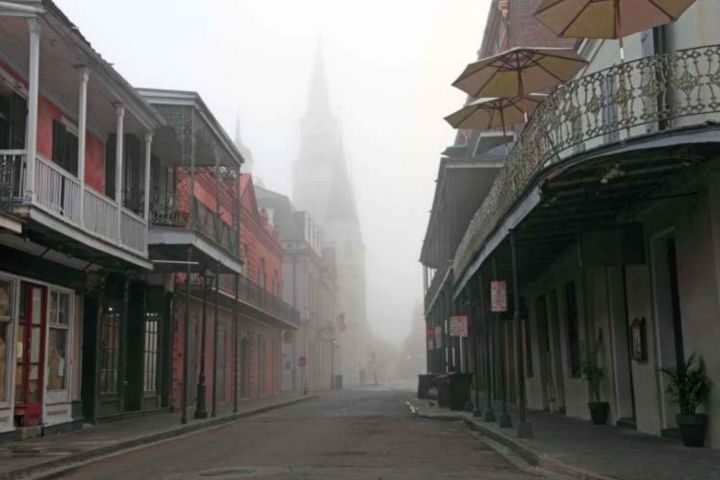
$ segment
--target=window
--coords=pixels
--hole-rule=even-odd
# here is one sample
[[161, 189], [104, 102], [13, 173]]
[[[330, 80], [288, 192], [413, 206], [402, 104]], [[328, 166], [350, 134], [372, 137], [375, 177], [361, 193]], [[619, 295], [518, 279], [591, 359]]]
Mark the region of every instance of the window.
[[[123, 149], [122, 194], [123, 205], [136, 213], [141, 214], [144, 208], [144, 159], [140, 140], [134, 135], [128, 134], [124, 135]], [[115, 198], [116, 182], [116, 134], [110, 134], [106, 144], [105, 189], [105, 193], [108, 197]]]
[[9, 330], [11, 325], [13, 312], [13, 282], [6, 280], [0, 280], [0, 401], [7, 401], [7, 390], [8, 340]]
[[217, 374], [218, 384], [216, 387], [217, 397], [221, 402], [226, 400], [226, 343], [227, 339], [226, 330], [222, 325], [219, 327], [217, 359], [218, 357]]
[[68, 350], [69, 327], [70, 321], [70, 294], [52, 291], [50, 292], [49, 324], [48, 361], [47, 363], [48, 371], [47, 377], [48, 381], [48, 390], [65, 390], [67, 386], [68, 358], [67, 356]]
[[571, 376], [576, 378], [581, 376], [580, 354], [579, 335], [579, 323], [575, 283], [571, 282], [566, 285], [566, 312], [568, 339], [568, 347], [569, 353], [568, 358]]
[[277, 271], [275, 271], [274, 273], [273, 271], [272, 286], [272, 293], [277, 297], [281, 296], [280, 295], [279, 287], [279, 283]]
[[262, 291], [264, 291], [266, 286], [265, 260], [261, 259], [259, 268], [258, 273], [258, 285]]
[[100, 374], [100, 393], [105, 394], [112, 394], [117, 393], [118, 386], [119, 353], [120, 331], [120, 309], [115, 306], [108, 306], [103, 313], [101, 319]]
[[76, 132], [70, 131], [67, 126], [63, 121], [55, 119], [53, 122], [53, 143], [52, 160], [70, 173], [77, 176], [78, 172], [78, 138]]
[[148, 312], [145, 316], [144, 349], [143, 376], [143, 392], [155, 392], [157, 389], [157, 370], [159, 314], [152, 312]]
[[258, 335], [258, 395], [265, 395], [265, 341], [263, 335]]

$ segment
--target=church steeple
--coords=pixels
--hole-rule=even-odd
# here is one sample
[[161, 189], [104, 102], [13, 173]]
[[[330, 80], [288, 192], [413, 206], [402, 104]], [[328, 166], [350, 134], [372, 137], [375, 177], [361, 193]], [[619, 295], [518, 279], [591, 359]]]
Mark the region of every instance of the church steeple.
[[253, 173], [253, 156], [251, 151], [248, 147], [243, 144], [241, 136], [241, 129], [240, 116], [239, 111], [236, 118], [236, 127], [235, 138], [234, 142], [236, 147], [243, 157], [245, 161], [243, 168], [243, 173]]
[[320, 43], [318, 44], [315, 55], [313, 69], [305, 115], [306, 121], [313, 119], [317, 121], [326, 120], [332, 118], [332, 112], [326, 76], [324, 57]]

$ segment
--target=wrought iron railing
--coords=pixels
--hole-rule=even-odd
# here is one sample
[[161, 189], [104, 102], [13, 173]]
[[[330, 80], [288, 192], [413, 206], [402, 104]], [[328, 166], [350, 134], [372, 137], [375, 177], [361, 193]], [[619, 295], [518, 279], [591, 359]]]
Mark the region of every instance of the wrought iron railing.
[[178, 207], [172, 198], [155, 200], [152, 205], [151, 212], [152, 225], [191, 228], [199, 232], [222, 247], [229, 253], [235, 256], [239, 255], [237, 235], [233, 226], [229, 225], [214, 211], [206, 206], [196, 198], [191, 198], [193, 225], [190, 225], [190, 214], [187, 210]]
[[485, 200], [472, 219], [456, 252], [453, 266], [455, 272], [463, 272], [477, 252], [513, 205], [542, 171], [582, 151], [626, 140], [656, 131], [702, 124], [711, 117], [717, 120], [720, 109], [720, 45], [693, 48], [639, 59], [583, 76], [562, 85], [552, 92], [543, 104], [538, 107], [520, 135]]

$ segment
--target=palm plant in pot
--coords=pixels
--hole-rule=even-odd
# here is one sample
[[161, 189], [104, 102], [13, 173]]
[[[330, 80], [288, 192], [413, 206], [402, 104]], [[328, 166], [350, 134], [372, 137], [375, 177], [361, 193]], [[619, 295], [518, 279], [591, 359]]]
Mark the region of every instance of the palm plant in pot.
[[693, 353], [684, 363], [674, 368], [662, 368], [661, 371], [668, 377], [669, 381], [666, 391], [680, 407], [680, 413], [676, 415], [676, 422], [680, 428], [683, 445], [690, 447], [704, 447], [708, 420], [707, 415], [697, 413], [698, 407], [706, 403], [712, 387], [711, 381], [707, 374], [703, 358]]
[[604, 370], [598, 361], [598, 357], [599, 351], [602, 345], [602, 337], [599, 331], [596, 339], [585, 350], [585, 358], [581, 366], [583, 376], [588, 382], [590, 397], [590, 401], [588, 404], [593, 424], [598, 425], [606, 425], [609, 417], [609, 402], [601, 401], [600, 396], [601, 382], [604, 377]]

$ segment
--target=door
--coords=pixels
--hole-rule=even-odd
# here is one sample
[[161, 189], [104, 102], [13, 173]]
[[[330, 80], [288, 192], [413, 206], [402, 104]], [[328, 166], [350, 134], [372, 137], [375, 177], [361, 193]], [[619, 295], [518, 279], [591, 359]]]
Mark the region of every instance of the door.
[[555, 380], [555, 407], [554, 411], [561, 413], [565, 412], [564, 376], [562, 354], [562, 335], [560, 327], [560, 318], [557, 291], [553, 290], [549, 294], [548, 299], [549, 329], [550, 327], [549, 335], [552, 339], [551, 345], [551, 349], [553, 376]]
[[245, 398], [249, 397], [249, 393], [250, 351], [250, 338], [246, 336], [242, 338], [240, 345], [240, 374], [241, 372], [240, 381], [240, 397]]
[[47, 288], [22, 281], [20, 295], [20, 303], [16, 344], [15, 404], [15, 426], [30, 426], [42, 424], [42, 409], [44, 385], [45, 337]]
[[537, 296], [535, 309], [536, 313], [538, 336], [538, 344], [540, 367], [540, 372], [542, 384], [543, 408], [549, 411], [556, 411], [556, 390], [552, 367], [550, 363], [551, 353], [547, 313], [547, 303], [545, 295]]

